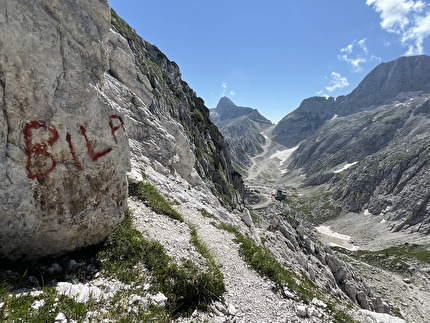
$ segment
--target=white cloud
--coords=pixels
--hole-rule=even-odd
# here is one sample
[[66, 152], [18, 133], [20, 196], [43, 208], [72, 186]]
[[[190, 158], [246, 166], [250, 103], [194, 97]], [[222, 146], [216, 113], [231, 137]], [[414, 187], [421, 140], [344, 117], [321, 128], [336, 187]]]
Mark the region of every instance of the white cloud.
[[353, 45], [354, 44], [350, 44], [344, 48], [340, 49], [341, 52], [352, 53]]
[[368, 61], [379, 60], [379, 58], [374, 55], [369, 55], [369, 50], [366, 43], [366, 38], [357, 41], [355, 40], [350, 44], [345, 47], [340, 49], [341, 55], [338, 55], [338, 59], [346, 62], [350, 64], [353, 68], [353, 70], [357, 72], [362, 70], [360, 64], [365, 63]]
[[403, 46], [408, 48], [406, 55], [416, 55], [424, 53], [423, 43], [425, 38], [430, 34], [430, 6], [423, 1], [419, 0], [366, 0], [367, 5], [373, 5], [374, 10], [380, 14], [381, 21], [380, 26], [388, 32], [398, 34]]
[[340, 89], [345, 87], [349, 85], [349, 83], [346, 77], [342, 77], [340, 73], [334, 72], [332, 72], [331, 75], [331, 79], [328, 86], [324, 88], [329, 92], [331, 92], [337, 89]]
[[232, 90], [230, 90], [229, 91], [227, 82], [222, 82], [221, 86], [222, 88], [222, 94], [220, 95], [225, 96], [227, 95], [227, 93], [232, 96], [236, 95], [237, 94], [236, 91]]
[[359, 64], [363, 63], [367, 62], [367, 59], [363, 57], [358, 56], [354, 58], [352, 58], [346, 55], [340, 55], [339, 54], [338, 59], [346, 62], [353, 66], [353, 70], [357, 72], [362, 70], [362, 68]]
[[366, 40], [368, 39], [362, 39], [357, 42], [357, 43], [359, 47], [364, 53], [365, 54], [367, 55], [368, 53], [368, 49], [366, 44]]

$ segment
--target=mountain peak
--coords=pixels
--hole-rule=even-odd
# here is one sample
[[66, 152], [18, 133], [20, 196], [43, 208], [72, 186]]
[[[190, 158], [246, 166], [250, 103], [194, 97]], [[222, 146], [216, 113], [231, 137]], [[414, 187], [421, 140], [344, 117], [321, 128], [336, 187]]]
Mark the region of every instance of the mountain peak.
[[360, 83], [350, 94], [336, 98], [313, 97], [303, 100], [300, 106], [282, 119], [272, 133], [275, 141], [291, 148], [314, 133], [325, 121], [331, 119], [334, 115], [347, 116], [361, 111], [370, 110], [382, 104], [387, 103], [396, 98], [400, 93], [415, 92], [430, 92], [430, 56], [421, 55], [419, 56], [405, 56], [389, 62], [380, 64], [364, 77]]
[[[417, 56], [404, 56], [392, 61], [380, 64], [367, 74], [357, 87], [346, 97], [345, 103], [350, 102], [356, 107], [360, 106], [363, 108], [373, 105], [381, 104], [387, 100], [392, 99], [402, 92], [430, 91], [430, 56], [422, 55]], [[345, 111], [347, 114], [355, 111]]]

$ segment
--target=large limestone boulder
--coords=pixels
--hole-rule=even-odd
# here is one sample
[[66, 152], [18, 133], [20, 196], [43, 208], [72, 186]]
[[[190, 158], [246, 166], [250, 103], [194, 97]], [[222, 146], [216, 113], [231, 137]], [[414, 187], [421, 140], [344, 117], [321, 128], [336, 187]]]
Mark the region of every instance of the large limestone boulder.
[[99, 242], [121, 221], [126, 204], [127, 192], [126, 172], [129, 167], [129, 149], [122, 114], [116, 111], [104, 93], [104, 74], [108, 69], [107, 43], [110, 29], [110, 14], [107, 0], [21, 0], [3, 2], [0, 8], [0, 236], [0, 256], [12, 259], [32, 258], [59, 253]]

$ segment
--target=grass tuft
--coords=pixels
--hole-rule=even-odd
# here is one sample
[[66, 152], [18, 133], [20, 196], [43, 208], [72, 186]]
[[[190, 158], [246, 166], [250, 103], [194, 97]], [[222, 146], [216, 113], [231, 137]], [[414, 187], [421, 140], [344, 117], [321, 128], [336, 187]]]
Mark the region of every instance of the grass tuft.
[[142, 271], [136, 268], [140, 262], [148, 269], [153, 292], [161, 292], [168, 298], [166, 309], [170, 316], [175, 317], [179, 315], [189, 315], [197, 308], [205, 310], [211, 301], [221, 300], [225, 287], [222, 274], [211, 257], [209, 250], [198, 238], [196, 229], [192, 228], [192, 240], [199, 252], [208, 260], [206, 269], [186, 259], [181, 265], [175, 264], [167, 254], [163, 246], [159, 242], [146, 240], [139, 231], [135, 229], [129, 212], [127, 212], [125, 218], [120, 227], [111, 234], [104, 244], [104, 250], [97, 255], [105, 274], [116, 278], [125, 283], [141, 283], [138, 279], [144, 279]]
[[146, 181], [142, 181], [137, 183], [133, 182], [129, 182], [129, 196], [137, 196], [141, 200], [155, 212], [159, 214], [163, 214], [168, 216], [173, 219], [180, 220], [178, 221], [184, 222], [182, 215], [172, 208], [171, 204], [161, 195], [153, 185]]

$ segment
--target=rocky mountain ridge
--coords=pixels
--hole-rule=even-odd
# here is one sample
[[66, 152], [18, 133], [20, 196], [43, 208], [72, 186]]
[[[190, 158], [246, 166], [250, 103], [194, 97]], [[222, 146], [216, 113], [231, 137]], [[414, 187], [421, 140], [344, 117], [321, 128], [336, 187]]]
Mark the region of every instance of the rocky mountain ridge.
[[422, 91], [427, 92], [430, 90], [430, 82], [428, 76], [430, 72], [430, 56], [420, 55], [422, 56], [402, 57], [389, 63], [381, 63], [370, 72], [350, 94], [335, 98], [314, 97], [303, 100], [300, 106], [282, 119], [272, 133], [273, 140], [289, 148], [296, 146], [298, 143], [312, 135], [321, 126], [328, 120], [336, 116], [347, 116], [361, 111], [370, 110], [382, 104], [388, 100], [392, 100], [401, 93], [416, 92]]
[[[429, 87], [430, 77], [426, 72], [430, 67], [430, 58], [426, 56], [402, 58], [375, 68], [343, 102], [365, 102], [362, 106], [376, 102], [362, 111], [352, 113], [350, 109], [344, 110], [334, 109], [339, 115], [326, 121], [311, 136], [307, 137], [291, 156], [288, 168], [292, 170], [300, 169], [307, 177], [305, 182], [309, 185], [318, 185], [329, 182], [332, 191], [333, 205], [341, 205], [345, 212], [368, 212], [376, 216], [383, 215], [384, 219], [392, 223], [392, 230], [408, 229], [428, 234], [429, 230], [428, 187], [428, 175], [429, 112], [428, 108], [430, 95]], [[368, 96], [364, 95], [367, 84], [371, 84], [382, 92], [369, 92]], [[397, 75], [402, 75], [406, 78], [399, 79]], [[388, 73], [385, 78], [380, 73]]]
[[261, 133], [263, 131], [273, 124], [256, 110], [248, 107], [236, 106], [231, 100], [226, 97], [222, 97], [218, 103], [216, 108], [210, 110], [210, 118], [219, 129], [228, 143], [233, 163], [243, 171], [250, 165], [250, 158], [257, 155], [262, 150], [261, 146], [265, 144], [265, 139]]

